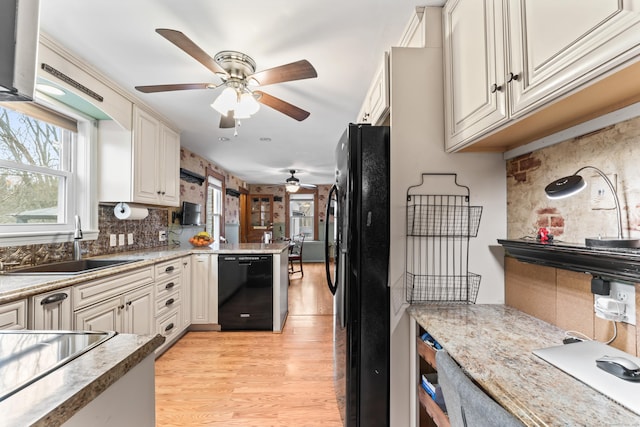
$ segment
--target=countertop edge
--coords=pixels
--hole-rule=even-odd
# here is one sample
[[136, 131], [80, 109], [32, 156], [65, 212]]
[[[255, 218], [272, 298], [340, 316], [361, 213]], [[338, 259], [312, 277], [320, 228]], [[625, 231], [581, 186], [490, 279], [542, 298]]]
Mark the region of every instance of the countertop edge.
[[[83, 378], [83, 383], [77, 386], [69, 385], [70, 391], [68, 395], [55, 397], [59, 402], [44, 401], [41, 407], [33, 409], [29, 407], [28, 414], [13, 414], [15, 425], [29, 425], [39, 427], [61, 425], [102, 393], [155, 351], [166, 339], [159, 334], [152, 336], [133, 336], [129, 334], [117, 334], [112, 338], [94, 349], [55, 371], [48, 376], [56, 375], [66, 378], [65, 370], [75, 370], [79, 364], [93, 364], [94, 369], [105, 369], [102, 373], [89, 381]], [[132, 347], [136, 346], [134, 350], [123, 356], [121, 347]], [[30, 386], [18, 393], [14, 396], [20, 400], [22, 392], [31, 393]], [[109, 342], [121, 336], [123, 343]], [[137, 343], [137, 340], [143, 340], [142, 344]], [[136, 340], [135, 344], [130, 342], [132, 339]], [[51, 404], [54, 408], [45, 408]], [[10, 399], [4, 402], [10, 404]], [[46, 377], [40, 381], [47, 381]], [[35, 415], [36, 411], [42, 415]], [[65, 392], [68, 387], [65, 383]], [[120, 352], [119, 358], [115, 356]]]
[[[134, 259], [139, 261], [85, 273], [73, 275], [42, 275], [22, 276], [0, 275], [0, 304], [8, 303], [77, 284], [113, 275], [186, 256], [197, 254], [206, 254], [253, 253], [281, 254], [287, 251], [289, 246], [287, 242], [266, 245], [258, 244], [225, 245], [221, 248], [217, 245], [204, 248], [186, 248], [178, 247], [172, 248], [160, 247], [156, 250], [152, 249], [91, 257], [86, 259], [121, 259], [125, 260]], [[22, 287], [3, 291], [1, 285], [3, 280], [30, 281]]]

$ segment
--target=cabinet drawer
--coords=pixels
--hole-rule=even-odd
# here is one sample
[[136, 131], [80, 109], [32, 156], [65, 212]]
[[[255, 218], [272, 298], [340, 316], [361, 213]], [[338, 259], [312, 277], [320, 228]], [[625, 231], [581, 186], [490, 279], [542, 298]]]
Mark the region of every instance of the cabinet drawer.
[[181, 279], [178, 275], [178, 277], [173, 277], [160, 281], [156, 280], [156, 299], [159, 300], [164, 298], [168, 295], [182, 288]]
[[156, 300], [156, 317], [162, 317], [168, 312], [181, 305], [181, 294], [179, 290], [174, 292]]
[[73, 287], [73, 298], [74, 310], [88, 306], [118, 295], [136, 288], [153, 282], [153, 266], [143, 268], [88, 282]]
[[157, 332], [166, 338], [165, 344], [172, 340], [179, 332], [181, 330], [180, 325], [180, 315], [179, 317], [180, 310], [176, 308], [176, 309], [171, 312], [167, 314], [163, 317], [158, 319], [156, 323], [157, 327]]
[[179, 276], [182, 269], [181, 258], [176, 259], [156, 264], [155, 267], [155, 277], [156, 281], [163, 280], [168, 278], [175, 277]]
[[71, 288], [65, 288], [37, 295], [31, 298], [29, 318], [30, 316], [30, 329], [43, 330], [73, 330], [73, 324], [71, 294]]

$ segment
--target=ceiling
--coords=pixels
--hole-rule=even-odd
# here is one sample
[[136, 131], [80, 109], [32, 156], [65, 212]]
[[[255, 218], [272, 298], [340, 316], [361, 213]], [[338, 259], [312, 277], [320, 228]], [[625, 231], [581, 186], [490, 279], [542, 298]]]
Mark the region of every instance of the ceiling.
[[[247, 183], [280, 184], [289, 176], [288, 169], [296, 169], [302, 183], [327, 184], [334, 181], [334, 149], [348, 123], [355, 121], [369, 85], [385, 51], [398, 42], [417, 5], [442, 5], [445, 0], [428, 0], [416, 4], [414, 0], [239, 0], [226, 2], [207, 0], [120, 0], [98, 1], [76, 0], [41, 0], [41, 29], [71, 52], [93, 66], [168, 119], [180, 130], [182, 146], [212, 161]], [[133, 86], [175, 83], [220, 82], [209, 70], [155, 32], [156, 27], [180, 30], [211, 56], [222, 50], [238, 50], [252, 57], [259, 71], [307, 58], [317, 71], [318, 78], [270, 85], [260, 89], [312, 113], [306, 120], [299, 122], [264, 105], [253, 117], [242, 121], [236, 137], [233, 129], [218, 129], [220, 115], [209, 106], [223, 88], [147, 94], [136, 92]]]

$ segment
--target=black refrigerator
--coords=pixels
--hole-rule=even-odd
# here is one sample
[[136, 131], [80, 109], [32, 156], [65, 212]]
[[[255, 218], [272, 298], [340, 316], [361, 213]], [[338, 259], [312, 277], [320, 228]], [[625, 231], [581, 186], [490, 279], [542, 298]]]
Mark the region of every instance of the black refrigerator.
[[389, 127], [350, 124], [340, 140], [336, 150], [336, 181], [330, 192], [326, 215], [334, 214], [334, 262], [330, 263], [328, 221], [325, 246], [327, 283], [334, 296], [334, 363], [335, 385], [338, 404], [345, 427], [372, 427], [389, 425], [390, 295], [388, 284], [390, 211], [389, 183]]

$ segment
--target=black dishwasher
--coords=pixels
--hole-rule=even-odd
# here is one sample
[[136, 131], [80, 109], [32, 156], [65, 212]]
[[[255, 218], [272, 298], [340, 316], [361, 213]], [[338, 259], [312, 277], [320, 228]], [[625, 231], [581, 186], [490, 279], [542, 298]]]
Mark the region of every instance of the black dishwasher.
[[218, 256], [218, 322], [222, 330], [273, 330], [273, 290], [272, 255], [244, 255], [231, 254]]

